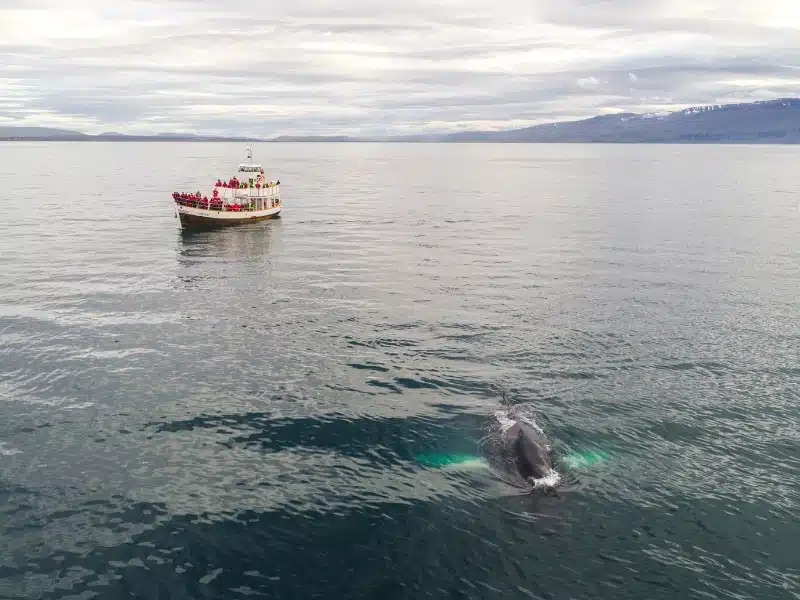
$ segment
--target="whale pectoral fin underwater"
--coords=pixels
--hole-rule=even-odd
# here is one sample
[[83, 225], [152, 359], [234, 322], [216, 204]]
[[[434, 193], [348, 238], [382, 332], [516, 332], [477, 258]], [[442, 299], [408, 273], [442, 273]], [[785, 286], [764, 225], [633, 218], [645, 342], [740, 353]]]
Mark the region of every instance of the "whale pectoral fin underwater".
[[605, 462], [610, 458], [609, 452], [595, 450], [581, 452], [573, 451], [566, 455], [563, 459], [564, 466], [569, 470], [576, 471], [591, 467], [597, 464]]
[[488, 467], [488, 464], [483, 457], [470, 454], [456, 453], [428, 453], [416, 455], [416, 460], [422, 465], [428, 468], [441, 469], [483, 469]]

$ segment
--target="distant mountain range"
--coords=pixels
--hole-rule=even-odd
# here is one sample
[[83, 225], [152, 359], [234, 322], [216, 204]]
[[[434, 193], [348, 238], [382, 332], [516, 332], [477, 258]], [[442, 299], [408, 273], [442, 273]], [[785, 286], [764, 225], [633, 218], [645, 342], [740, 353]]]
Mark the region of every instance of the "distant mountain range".
[[150, 136], [138, 136], [115, 133], [106, 133], [94, 136], [68, 130], [28, 127], [0, 127], [0, 140], [93, 141], [228, 141], [247, 142], [469, 142], [538, 143], [779, 143], [788, 144], [800, 143], [800, 98], [786, 98], [759, 102], [696, 107], [660, 115], [628, 113], [598, 116], [583, 120], [545, 124], [519, 129], [500, 131], [476, 131], [451, 134], [425, 134], [389, 137], [311, 136], [281, 136], [269, 139], [197, 136], [190, 134], [162, 134]]
[[0, 141], [134, 141], [236, 141], [240, 142], [251, 141], [266, 141], [253, 138], [214, 136], [200, 136], [192, 134], [178, 133], [165, 133], [154, 135], [132, 135], [110, 132], [92, 135], [70, 130], [49, 128], [31, 127], [0, 126]]

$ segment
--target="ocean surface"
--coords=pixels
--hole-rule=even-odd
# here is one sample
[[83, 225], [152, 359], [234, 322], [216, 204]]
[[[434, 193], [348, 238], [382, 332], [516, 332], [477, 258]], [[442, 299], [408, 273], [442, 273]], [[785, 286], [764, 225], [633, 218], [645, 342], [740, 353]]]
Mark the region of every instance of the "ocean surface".
[[[0, 183], [4, 187], [0, 239], [0, 593], [2, 599], [366, 598], [391, 599], [539, 598], [546, 599], [800, 599], [800, 147], [744, 146], [258, 144], [253, 154], [282, 185], [284, 216], [275, 221], [197, 234], [179, 232], [170, 193], [179, 190], [209, 192], [216, 177], [229, 178], [246, 153], [239, 143], [0, 143]], [[562, 484], [555, 494], [530, 493], [487, 461], [502, 396], [549, 434]]]

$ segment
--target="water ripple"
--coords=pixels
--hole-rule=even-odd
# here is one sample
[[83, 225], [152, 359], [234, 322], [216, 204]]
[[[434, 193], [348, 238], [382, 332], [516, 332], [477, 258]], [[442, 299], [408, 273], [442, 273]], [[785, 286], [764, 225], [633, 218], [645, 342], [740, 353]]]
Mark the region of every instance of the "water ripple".
[[[455, 598], [797, 598], [798, 483], [800, 339], [796, 237], [798, 213], [780, 190], [792, 190], [797, 151], [790, 147], [640, 147], [489, 145], [264, 144], [256, 153], [281, 175], [287, 208], [281, 220], [213, 232], [178, 233], [167, 192], [206, 184], [205, 174], [229, 170], [242, 148], [224, 144], [14, 144], [0, 144], [0, 182], [34, 180], [30, 202], [8, 204], [0, 231], [0, 540], [0, 598], [234, 598], [238, 597]], [[563, 484], [556, 495], [526, 495], [487, 458], [500, 396], [534, 417], [551, 439]], [[112, 178], [119, 194], [81, 188], [81, 181]], [[50, 178], [37, 180], [40, 164], [51, 165]], [[420, 457], [453, 461], [438, 469]], [[63, 188], [74, 189], [63, 211]]]

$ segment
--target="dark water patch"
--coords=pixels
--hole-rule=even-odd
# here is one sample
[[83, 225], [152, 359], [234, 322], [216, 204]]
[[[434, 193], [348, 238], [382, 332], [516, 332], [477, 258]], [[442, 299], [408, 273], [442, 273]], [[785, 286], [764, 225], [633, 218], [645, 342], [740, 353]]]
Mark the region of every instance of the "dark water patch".
[[784, 367], [782, 368], [778, 368], [777, 371], [780, 374], [789, 375], [795, 377], [800, 377], [800, 367], [792, 368]]
[[366, 383], [371, 386], [385, 389], [389, 390], [394, 393], [401, 394], [403, 393], [401, 388], [389, 382], [373, 379], [369, 379]]
[[488, 415], [470, 414], [449, 406], [452, 413], [450, 417], [426, 418], [420, 417], [392, 418], [331, 414], [313, 418], [277, 419], [266, 413], [251, 413], [240, 415], [199, 416], [189, 421], [151, 424], [147, 427], [159, 433], [176, 433], [203, 430], [216, 434], [219, 442], [227, 446], [237, 446], [271, 452], [279, 452], [292, 448], [314, 449], [339, 453], [353, 457], [393, 462], [408, 461], [421, 452], [476, 452], [479, 435], [487, 420]]
[[607, 378], [607, 375], [601, 373], [597, 373], [574, 371], [544, 371], [532, 369], [528, 371], [530, 376], [541, 380], [552, 379], [590, 380]]
[[380, 348], [384, 347], [395, 348], [410, 348], [418, 345], [417, 341], [405, 339], [393, 338], [378, 338], [376, 339], [367, 341], [355, 340], [347, 340], [349, 345], [366, 347], [371, 348]]
[[473, 396], [482, 399], [492, 399], [497, 400], [498, 396], [498, 389], [496, 384], [479, 376], [470, 376], [465, 372], [459, 375], [451, 374], [446, 371], [439, 374], [438, 378], [423, 378], [423, 382], [428, 382], [428, 385], [446, 392], [451, 395], [462, 395], [466, 397]]
[[476, 332], [474, 333], [468, 333], [456, 334], [442, 335], [438, 337], [443, 340], [447, 340], [468, 342], [472, 342], [480, 340], [486, 337], [489, 334], [486, 332]]
[[422, 379], [404, 378], [394, 377], [394, 382], [400, 386], [409, 389], [438, 389], [440, 386], [435, 383], [431, 380]]
[[[339, 516], [330, 516], [325, 523], [312, 523], [313, 514], [289, 524], [277, 513], [245, 512], [209, 520], [205, 514], [174, 517], [155, 528], [134, 536], [130, 543], [98, 549], [86, 555], [63, 553], [56, 560], [52, 557], [31, 561], [28, 568], [38, 574], [73, 573], [71, 580], [62, 576], [59, 587], [68, 579], [67, 589], [74, 591], [92, 590], [107, 598], [128, 597], [156, 597], [166, 593], [175, 598], [206, 597], [239, 597], [235, 590], [244, 586], [254, 593], [275, 597], [292, 597], [299, 593], [304, 597], [328, 597], [371, 598], [378, 594], [390, 598], [417, 597], [436, 587], [460, 595], [478, 587], [482, 579], [493, 577], [488, 569], [475, 563], [476, 573], [465, 577], [455, 575], [434, 581], [436, 569], [467, 558], [468, 554], [453, 557], [441, 547], [432, 548], [423, 544], [444, 534], [452, 536], [451, 541], [475, 543], [475, 537], [458, 527], [458, 513], [423, 504], [405, 507], [389, 505]], [[25, 592], [36, 590], [44, 598], [62, 597], [63, 590], [30, 587]], [[346, 554], [330, 551], [346, 531], [350, 551]], [[409, 531], [413, 524], [428, 522], [435, 528], [417, 532]], [[404, 530], [408, 541], [401, 545], [386, 543]], [[410, 555], [419, 555], [419, 547], [428, 561], [409, 560]], [[231, 540], [247, 543], [248, 552], [244, 553]], [[12, 581], [21, 581], [6, 571], [5, 577]]]
[[[748, 528], [734, 518], [710, 521], [690, 504], [680, 504], [669, 514], [649, 510], [626, 522], [618, 519], [631, 507], [611, 502], [601, 514], [582, 512], [580, 507], [519, 497], [491, 503], [450, 502], [446, 504], [415, 502], [404, 505], [385, 503], [370, 509], [357, 507], [319, 520], [313, 513], [289, 515], [278, 511], [242, 511], [161, 516], [124, 542], [73, 552], [58, 551], [3, 569], [3, 579], [21, 586], [23, 574], [44, 576], [23, 587], [8, 587], [8, 597], [63, 597], [64, 574], [74, 574], [67, 587], [74, 593], [92, 590], [107, 598], [154, 597], [167, 592], [174, 598], [209, 597], [238, 597], [240, 587], [270, 597], [324, 597], [373, 598], [377, 593], [388, 598], [416, 598], [428, 594], [481, 599], [489, 589], [515, 597], [521, 589], [539, 597], [584, 597], [587, 580], [597, 587], [617, 587], [630, 597], [671, 598], [678, 590], [691, 589], [710, 595], [782, 596], [798, 580], [789, 556], [763, 558], [763, 549], [772, 543], [791, 544], [790, 532], [775, 531], [775, 539], [725, 553], [680, 541], [688, 534], [719, 536]], [[120, 520], [135, 524], [143, 513], [163, 515], [163, 506], [138, 503], [100, 514], [110, 524]], [[574, 537], [578, 527], [592, 527], [605, 522], [601, 549], [583, 544]], [[508, 513], [531, 516], [526, 519], [504, 519], [491, 528], [485, 521]], [[346, 536], [348, 552], [335, 551]], [[547, 570], [531, 568], [552, 562]]]
[[388, 368], [378, 365], [371, 364], [349, 363], [348, 362], [347, 366], [360, 370], [376, 371], [381, 372], [389, 372]]
[[679, 363], [670, 364], [654, 365], [654, 368], [660, 369], [680, 371], [695, 371], [702, 374], [715, 375], [722, 375], [729, 371], [729, 368], [724, 364], [713, 362], [677, 362]]
[[475, 363], [478, 357], [468, 349], [447, 347], [449, 348], [434, 350], [420, 350], [415, 354], [419, 358], [445, 362], [454, 361], [461, 361]]
[[335, 392], [339, 392], [352, 393], [370, 396], [376, 395], [375, 393], [350, 387], [336, 385], [326, 384], [325, 386], [326, 388]]

